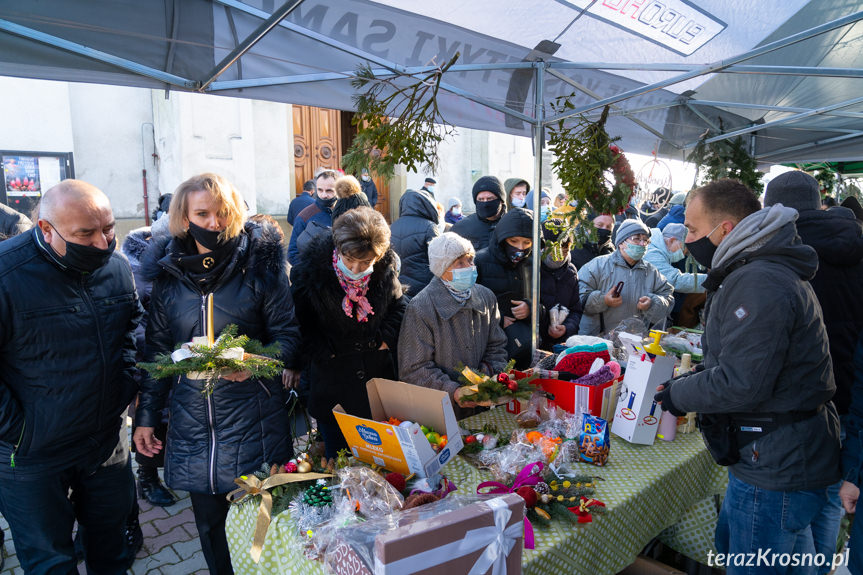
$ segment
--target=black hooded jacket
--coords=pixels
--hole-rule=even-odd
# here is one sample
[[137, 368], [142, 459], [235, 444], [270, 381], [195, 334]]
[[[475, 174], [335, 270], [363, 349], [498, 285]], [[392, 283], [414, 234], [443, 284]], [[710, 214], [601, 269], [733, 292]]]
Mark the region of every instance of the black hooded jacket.
[[[505, 239], [517, 236], [531, 238], [533, 234], [533, 211], [518, 208], [514, 208], [503, 216], [494, 231], [488, 247], [478, 252], [475, 259], [478, 275], [477, 283], [491, 289], [497, 298], [501, 318], [512, 317], [512, 300], [526, 301], [531, 306], [531, 268], [536, 246], [531, 250], [531, 254], [514, 265], [508, 258], [505, 247]], [[531, 329], [531, 319], [529, 317], [518, 321], [505, 329], [509, 341], [507, 349], [511, 357], [515, 357], [520, 350], [530, 349]], [[545, 310], [540, 309], [541, 321], [545, 314]]]
[[425, 192], [411, 191], [406, 192], [399, 201], [400, 218], [391, 225], [391, 237], [392, 247], [401, 259], [401, 269], [400, 280], [409, 288], [408, 293], [412, 296], [417, 294], [430, 282], [433, 276], [429, 268], [428, 249], [429, 242], [439, 235], [438, 222], [438, 213], [435, 205]]
[[[260, 469], [261, 464], [287, 461], [292, 455], [286, 392], [279, 378], [233, 382], [220, 378], [210, 396], [202, 393], [203, 382], [182, 377], [179, 381], [148, 379], [142, 383], [136, 422], [140, 427], [155, 427], [161, 419], [161, 409], [167, 404], [170, 391], [170, 423], [166, 446], [165, 479], [170, 487], [198, 493], [226, 493], [234, 487], [234, 477]], [[281, 346], [281, 358], [287, 368], [297, 368], [300, 336], [286, 270], [284, 247], [277, 231], [272, 225], [247, 222], [228, 263], [209, 291], [214, 295], [214, 331], [219, 334], [228, 324], [237, 324], [239, 333], [267, 344], [278, 342]], [[183, 241], [172, 237], [157, 238], [142, 258], [142, 274], [153, 281], [147, 329], [145, 358], [152, 362], [158, 354], [171, 353], [178, 345], [205, 334], [205, 295], [177, 261], [184, 251]]]
[[821, 305], [824, 321], [827, 331], [837, 390], [833, 399], [839, 414], [847, 414], [851, 399], [851, 388], [854, 376], [853, 357], [858, 336], [863, 330], [863, 251], [863, 229], [850, 210], [835, 208], [828, 210], [800, 210], [796, 225], [803, 243], [814, 248], [818, 255], [818, 270], [810, 282]]
[[[350, 414], [367, 418], [371, 416], [365, 382], [374, 377], [396, 379], [396, 352], [399, 332], [407, 301], [397, 276], [395, 253], [390, 248], [374, 266], [366, 296], [374, 312], [366, 322], [359, 322], [355, 317], [348, 317], [342, 307], [345, 294], [334, 271], [332, 261], [334, 247], [332, 236], [315, 239], [301, 256], [300, 263], [293, 271], [293, 292], [303, 336], [303, 354], [310, 362], [310, 392], [309, 411], [319, 421], [336, 423], [331, 409], [339, 403]], [[385, 342], [388, 349], [379, 349]]]

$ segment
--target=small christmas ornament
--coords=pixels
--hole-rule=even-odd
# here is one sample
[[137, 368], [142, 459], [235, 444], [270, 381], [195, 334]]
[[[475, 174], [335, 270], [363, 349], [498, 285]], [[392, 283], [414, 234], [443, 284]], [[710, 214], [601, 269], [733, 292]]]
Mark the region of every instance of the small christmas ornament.
[[284, 469], [285, 473], [295, 473], [298, 471], [298, 467], [297, 463], [293, 461], [289, 461], [289, 462], [285, 464]]
[[297, 472], [302, 473], [307, 473], [311, 472], [312, 468], [310, 463], [307, 461], [301, 461], [297, 466]]
[[515, 492], [525, 500], [525, 504], [528, 509], [532, 509], [536, 505], [537, 501], [537, 492], [531, 487], [526, 485], [519, 487]]
[[333, 501], [332, 499], [332, 495], [325, 483], [320, 483], [320, 482], [306, 489], [303, 496], [303, 503], [313, 507], [319, 507], [331, 505]]
[[548, 484], [544, 482], [539, 482], [534, 486], [534, 490], [539, 494], [546, 494], [550, 493], [550, 489]]

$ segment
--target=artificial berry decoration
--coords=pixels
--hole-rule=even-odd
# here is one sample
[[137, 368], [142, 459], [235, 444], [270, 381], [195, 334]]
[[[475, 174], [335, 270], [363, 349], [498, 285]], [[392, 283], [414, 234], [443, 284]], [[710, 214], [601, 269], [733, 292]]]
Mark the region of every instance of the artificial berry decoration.
[[465, 444], [469, 444], [477, 442], [477, 437], [474, 435], [467, 435], [464, 440]]
[[497, 377], [497, 381], [500, 383], [504, 384], [508, 384], [510, 381], [508, 374], [504, 373], [500, 373]]
[[514, 392], [518, 390], [518, 383], [514, 381], [510, 381], [507, 383], [507, 387], [509, 390]]
[[297, 472], [298, 468], [297, 464], [293, 462], [287, 462], [284, 467], [285, 473], [293, 473]]
[[526, 507], [529, 509], [533, 508], [537, 502], [537, 494], [535, 490], [530, 486], [520, 486], [515, 492], [525, 500]]
[[401, 474], [394, 472], [390, 472], [385, 477], [386, 481], [390, 483], [397, 491], [401, 492], [405, 490], [406, 486], [406, 482], [405, 477]]

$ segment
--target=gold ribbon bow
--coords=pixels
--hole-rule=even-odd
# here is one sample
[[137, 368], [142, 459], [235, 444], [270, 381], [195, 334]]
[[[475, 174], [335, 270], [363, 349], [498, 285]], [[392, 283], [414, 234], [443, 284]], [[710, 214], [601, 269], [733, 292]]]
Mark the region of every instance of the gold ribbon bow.
[[[259, 562], [267, 532], [271, 521], [272, 495], [269, 489], [284, 484], [332, 477], [332, 474], [309, 472], [311, 473], [285, 473], [275, 474], [262, 481], [254, 475], [242, 476], [233, 480], [240, 487], [230, 493], [225, 497], [230, 503], [240, 504], [250, 497], [261, 495], [261, 502], [259, 507], [250, 555], [255, 563]], [[242, 494], [237, 500], [233, 499], [236, 494]]]

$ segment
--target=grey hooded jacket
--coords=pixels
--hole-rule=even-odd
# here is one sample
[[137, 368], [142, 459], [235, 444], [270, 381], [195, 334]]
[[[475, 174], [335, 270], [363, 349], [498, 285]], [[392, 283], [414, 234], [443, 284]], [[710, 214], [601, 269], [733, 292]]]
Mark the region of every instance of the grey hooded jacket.
[[[580, 296], [583, 306], [583, 312], [578, 334], [583, 335], [600, 335], [600, 315], [601, 313], [606, 332], [612, 330], [623, 320], [637, 316], [648, 324], [658, 324], [663, 321], [674, 303], [673, 288], [653, 265], [641, 259], [631, 269], [618, 249], [611, 254], [593, 259], [578, 271]], [[604, 300], [605, 294], [620, 281], [624, 282], [622, 293], [623, 304], [615, 308], [608, 307]], [[640, 311], [636, 308], [638, 299], [643, 296], [651, 297], [652, 305], [645, 311]]]
[[838, 417], [831, 401], [835, 386], [821, 309], [808, 280], [814, 275], [819, 261], [813, 248], [802, 244], [796, 230], [797, 211], [777, 204], [759, 211], [742, 220], [718, 246], [707, 282], [706, 330], [702, 340], [705, 370], [674, 380], [670, 391], [673, 405], [683, 411], [742, 414], [807, 412], [826, 404], [815, 416], [785, 425], [740, 447], [740, 461], [730, 468], [737, 479], [764, 489], [786, 491], [818, 489], [833, 484], [840, 478], [839, 461]]

